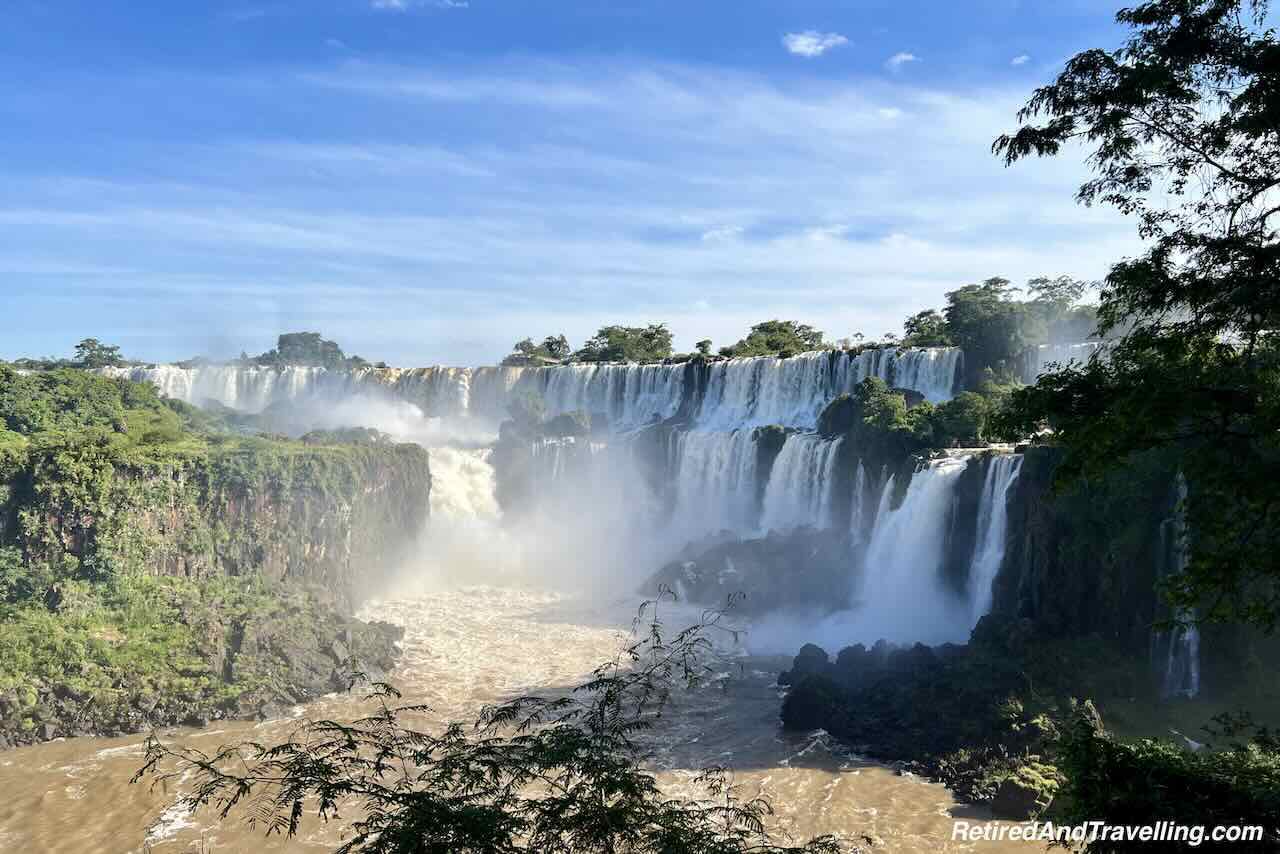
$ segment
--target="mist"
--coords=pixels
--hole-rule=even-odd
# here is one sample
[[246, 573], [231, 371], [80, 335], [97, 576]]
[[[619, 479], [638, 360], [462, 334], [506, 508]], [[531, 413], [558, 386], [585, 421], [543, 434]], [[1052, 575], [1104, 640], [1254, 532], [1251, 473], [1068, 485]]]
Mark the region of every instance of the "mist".
[[[700, 388], [690, 389], [684, 365], [574, 365], [556, 368], [283, 369], [209, 365], [186, 368], [165, 365], [119, 371], [154, 383], [169, 396], [236, 412], [242, 427], [302, 436], [311, 431], [362, 427], [427, 448], [433, 480], [424, 534], [412, 555], [366, 595], [384, 599], [479, 583], [556, 591], [600, 603], [635, 602], [655, 594], [665, 577], [691, 604], [717, 606], [738, 592], [766, 601], [735, 616], [750, 652], [785, 653], [810, 640], [826, 644], [964, 642], [976, 620], [991, 607], [991, 586], [1004, 554], [1003, 504], [1019, 470], [964, 451], [909, 470], [880, 470], [843, 438], [825, 439], [814, 432], [821, 408], [865, 377], [880, 375], [935, 401], [950, 398], [960, 366], [957, 350], [934, 348], [740, 359], [713, 363]], [[548, 426], [556, 416], [577, 413], [585, 426], [576, 434], [504, 432], [512, 401], [532, 395], [540, 399]], [[797, 566], [809, 565], [823, 548], [823, 594], [790, 597], [786, 581]], [[965, 479], [982, 484], [976, 519], [960, 515], [958, 491]], [[943, 578], [963, 547], [973, 550], [965, 588]], [[775, 451], [767, 453], [761, 427], [786, 430]], [[972, 528], [976, 542], [957, 546], [955, 530]], [[738, 558], [715, 549], [733, 543]]]

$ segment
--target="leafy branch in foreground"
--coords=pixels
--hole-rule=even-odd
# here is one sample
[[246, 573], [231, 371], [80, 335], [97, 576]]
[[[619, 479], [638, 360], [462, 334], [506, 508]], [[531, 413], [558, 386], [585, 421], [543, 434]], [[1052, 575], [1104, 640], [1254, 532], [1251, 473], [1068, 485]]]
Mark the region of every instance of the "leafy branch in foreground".
[[565, 696], [523, 696], [482, 709], [472, 724], [452, 723], [436, 734], [412, 726], [429, 710], [423, 705], [399, 705], [400, 693], [382, 682], [372, 686], [373, 714], [352, 723], [305, 720], [275, 747], [252, 742], [222, 747], [211, 755], [191, 747], [167, 745], [154, 735], [147, 739], [145, 763], [133, 779], [152, 778], [153, 787], [186, 776], [195, 783], [182, 802], [193, 811], [210, 806], [225, 820], [238, 806], [246, 810], [249, 824], [270, 834], [295, 835], [308, 811], [325, 821], [342, 820], [344, 810], [359, 816], [348, 823], [349, 839], [336, 850], [363, 854], [553, 852], [688, 854], [836, 854], [847, 849], [830, 836], [795, 846], [775, 845], [765, 828], [773, 809], [763, 797], [743, 797], [725, 768], [707, 768], [696, 778], [705, 796], [691, 800], [666, 796], [643, 764], [647, 754], [639, 735], [652, 729], [670, 702], [675, 687], [695, 687], [708, 672], [709, 633], [719, 627], [723, 611], [705, 611], [699, 623], [667, 637], [655, 602], [646, 602], [637, 613], [632, 642]]

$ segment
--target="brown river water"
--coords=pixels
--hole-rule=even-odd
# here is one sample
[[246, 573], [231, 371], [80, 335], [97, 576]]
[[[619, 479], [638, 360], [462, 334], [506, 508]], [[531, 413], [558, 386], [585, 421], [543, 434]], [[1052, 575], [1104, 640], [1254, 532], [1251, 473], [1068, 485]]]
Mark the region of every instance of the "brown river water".
[[[984, 811], [958, 804], [944, 788], [860, 759], [839, 749], [824, 733], [784, 734], [777, 723], [781, 693], [774, 681], [787, 660], [747, 657], [727, 648], [715, 658], [724, 671], [717, 683], [679, 696], [650, 764], [671, 792], [689, 791], [696, 769], [715, 764], [734, 768], [736, 781], [768, 797], [777, 811], [778, 829], [798, 838], [829, 832], [857, 842], [865, 835], [877, 840], [874, 852], [978, 852], [1042, 851], [1040, 844], [1006, 842], [953, 842], [953, 819], [985, 820]], [[471, 718], [483, 704], [535, 689], [573, 685], [626, 642], [631, 606], [595, 607], [552, 594], [510, 588], [476, 587], [441, 591], [369, 606], [366, 615], [399, 623], [406, 628], [402, 661], [389, 679], [403, 691], [406, 702], [427, 702], [441, 721]], [[308, 819], [297, 839], [264, 838], [235, 817], [221, 824], [210, 814], [191, 815], [178, 803], [179, 789], [160, 790], [129, 782], [141, 762], [142, 735], [116, 739], [71, 739], [0, 753], [0, 852], [130, 853], [330, 851], [341, 837], [341, 826]], [[174, 731], [167, 737], [206, 749], [248, 738], [266, 742], [295, 723], [285, 720], [259, 723], [226, 722], [202, 731]], [[293, 710], [293, 714], [354, 719], [364, 708], [355, 696], [332, 696]]]

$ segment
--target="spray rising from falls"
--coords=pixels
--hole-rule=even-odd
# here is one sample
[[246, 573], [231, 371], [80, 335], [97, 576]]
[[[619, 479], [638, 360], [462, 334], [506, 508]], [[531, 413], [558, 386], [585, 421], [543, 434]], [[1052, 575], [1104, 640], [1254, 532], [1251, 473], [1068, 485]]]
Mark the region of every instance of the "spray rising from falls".
[[[958, 348], [871, 348], [861, 351], [818, 351], [788, 358], [756, 357], [655, 365], [577, 364], [549, 367], [286, 369], [207, 365], [119, 369], [109, 372], [154, 382], [165, 395], [199, 404], [210, 400], [247, 412], [302, 410], [381, 429], [430, 448], [433, 474], [431, 540], [423, 555], [436, 573], [471, 575], [481, 565], [509, 567], [517, 563], [571, 576], [566, 567], [580, 567], [618, 582], [626, 573], [649, 572], [694, 543], [791, 535], [803, 528], [821, 531], [824, 542], [847, 540], [849, 584], [859, 592], [849, 611], [859, 637], [901, 640], [962, 640], [975, 619], [991, 607], [990, 585], [1003, 560], [1007, 497], [1020, 468], [1016, 457], [994, 457], [985, 471], [976, 519], [957, 520], [962, 473], [987, 457], [960, 455], [932, 462], [913, 474], [867, 458], [845, 438], [825, 439], [814, 432], [822, 409], [870, 376], [938, 402], [950, 399], [962, 375], [962, 356]], [[521, 452], [500, 443], [503, 459], [521, 467], [530, 487], [519, 508], [499, 510], [492, 453], [469, 427], [484, 423], [491, 443], [511, 404], [528, 394], [541, 399], [548, 417], [575, 412], [591, 415], [589, 437], [536, 438]], [[973, 554], [957, 560], [956, 525], [972, 531]], [[403, 408], [418, 425], [391, 418]], [[969, 575], [955, 567], [970, 559]]]

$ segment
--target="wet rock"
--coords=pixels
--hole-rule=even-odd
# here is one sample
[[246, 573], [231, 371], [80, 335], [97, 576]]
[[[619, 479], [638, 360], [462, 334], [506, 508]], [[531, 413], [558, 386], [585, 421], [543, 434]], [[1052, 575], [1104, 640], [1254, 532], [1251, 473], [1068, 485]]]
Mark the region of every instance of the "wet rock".
[[791, 689], [784, 700], [781, 714], [783, 725], [786, 729], [807, 731], [820, 728], [829, 728], [833, 720], [838, 717], [847, 701], [844, 691], [834, 680], [822, 675], [809, 675]]
[[829, 655], [825, 650], [815, 644], [805, 644], [794, 658], [792, 668], [779, 676], [778, 685], [792, 685], [798, 683], [808, 676], [826, 673], [830, 665]]

